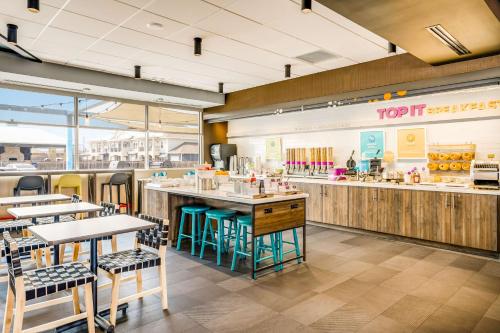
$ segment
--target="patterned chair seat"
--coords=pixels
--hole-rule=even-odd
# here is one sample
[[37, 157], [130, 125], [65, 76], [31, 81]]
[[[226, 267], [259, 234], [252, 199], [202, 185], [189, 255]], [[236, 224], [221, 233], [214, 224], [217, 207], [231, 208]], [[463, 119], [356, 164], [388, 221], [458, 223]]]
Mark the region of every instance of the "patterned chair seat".
[[98, 267], [112, 274], [116, 274], [124, 272], [133, 271], [145, 268], [158, 266], [162, 263], [159, 255], [142, 249], [133, 249], [107, 254], [99, 257], [98, 262]]
[[[42, 241], [34, 236], [29, 236], [31, 237], [24, 237], [16, 238], [14, 239], [18, 245], [18, 249], [20, 254], [28, 253], [33, 250], [39, 249], [47, 247], [47, 244]], [[5, 252], [4, 243], [0, 244], [0, 257], [5, 257]]]
[[13, 232], [14, 231], [20, 231], [26, 229], [28, 227], [33, 225], [31, 221], [31, 219], [22, 219], [18, 220], [13, 220], [5, 222], [1, 222], [0, 225], [0, 232], [2, 233], [5, 231]]
[[24, 272], [23, 277], [27, 302], [28, 301], [40, 297], [48, 295], [82, 285], [95, 281], [97, 278], [88, 268], [81, 263], [77, 262], [73, 262], [62, 265], [28, 271]]

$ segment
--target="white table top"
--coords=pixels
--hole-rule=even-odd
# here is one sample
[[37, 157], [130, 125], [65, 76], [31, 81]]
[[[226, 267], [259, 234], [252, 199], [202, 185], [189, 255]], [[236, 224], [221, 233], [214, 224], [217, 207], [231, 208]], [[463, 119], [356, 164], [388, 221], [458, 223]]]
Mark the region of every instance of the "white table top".
[[57, 201], [66, 201], [72, 198], [68, 196], [63, 194], [44, 194], [42, 195], [18, 196], [8, 197], [4, 197], [0, 198], [0, 206], [13, 205], [27, 204], [40, 203], [52, 202]]
[[134, 217], [127, 215], [114, 215], [110, 216], [94, 218], [62, 223], [42, 225], [32, 226], [28, 228], [29, 231], [49, 245], [55, 245], [98, 238], [113, 235], [148, 229], [153, 228], [156, 224]]
[[103, 210], [101, 206], [85, 202], [78, 203], [58, 204], [52, 205], [32, 206], [26, 207], [22, 207], [10, 208], [6, 211], [18, 219], [31, 218], [43, 217], [47, 217], [59, 215], [63, 215], [81, 213], [95, 212]]
[[169, 187], [162, 188], [146, 185], [145, 188], [147, 189], [160, 191], [174, 194], [190, 196], [209, 199], [221, 200], [239, 203], [252, 205], [283, 201], [306, 198], [310, 196], [305, 193], [290, 195], [274, 195], [274, 197], [254, 199], [241, 197], [231, 196], [229, 192], [218, 190], [200, 190], [193, 186]]

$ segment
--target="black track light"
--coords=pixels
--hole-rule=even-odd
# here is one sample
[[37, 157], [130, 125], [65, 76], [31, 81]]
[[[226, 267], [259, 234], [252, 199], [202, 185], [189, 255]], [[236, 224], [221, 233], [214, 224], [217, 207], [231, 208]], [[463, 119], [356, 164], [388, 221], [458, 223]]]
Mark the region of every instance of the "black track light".
[[141, 66], [137, 65], [135, 65], [134, 68], [134, 78], [137, 79], [141, 79]]
[[27, 7], [30, 12], [34, 13], [38, 13], [40, 11], [39, 0], [27, 0]]
[[388, 54], [391, 55], [395, 55], [396, 53], [397, 46], [394, 44], [390, 42], [388, 42]]
[[290, 78], [291, 76], [291, 66], [290, 64], [286, 64], [285, 67], [285, 78]]
[[223, 90], [224, 84], [223, 82], [219, 82], [218, 85], [218, 93], [220, 94], [224, 94], [224, 88]]
[[194, 55], [197, 56], [201, 56], [202, 52], [202, 38], [198, 37], [195, 37], [194, 40]]
[[302, 2], [301, 9], [303, 13], [310, 13], [312, 10], [312, 0], [302, 0]]
[[17, 45], [17, 34], [18, 26], [13, 24], [7, 24], [7, 41], [12, 44]]

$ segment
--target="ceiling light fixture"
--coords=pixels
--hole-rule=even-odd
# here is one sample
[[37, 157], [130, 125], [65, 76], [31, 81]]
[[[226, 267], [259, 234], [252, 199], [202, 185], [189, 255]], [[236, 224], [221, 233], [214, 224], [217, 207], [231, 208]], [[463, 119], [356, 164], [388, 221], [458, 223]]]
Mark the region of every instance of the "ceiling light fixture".
[[388, 54], [391, 55], [396, 55], [397, 51], [397, 46], [394, 44], [390, 42], [388, 42]]
[[456, 53], [456, 54], [460, 56], [464, 55], [471, 54], [471, 51], [467, 49], [464, 45], [448, 32], [444, 27], [438, 24], [426, 28], [433, 36]]
[[285, 78], [290, 78], [291, 76], [291, 66], [290, 64], [286, 64], [285, 67]]
[[198, 37], [195, 37], [194, 40], [194, 55], [197, 56], [201, 56], [202, 52], [202, 38]]
[[137, 65], [135, 65], [134, 68], [134, 78], [137, 79], [141, 79], [141, 66]]
[[38, 13], [40, 10], [39, 4], [39, 0], [27, 0], [27, 8], [30, 12], [34, 13]]
[[149, 22], [151, 23], [147, 23], [147, 25], [146, 25], [148, 29], [154, 30], [156, 31], [163, 30], [164, 27], [163, 24], [162, 24], [158, 22]]
[[17, 34], [18, 26], [13, 24], [7, 24], [7, 41], [12, 44], [15, 45], [17, 45]]
[[223, 90], [224, 84], [223, 82], [219, 82], [218, 85], [218, 93], [220, 94], [224, 94], [224, 88]]
[[301, 9], [303, 13], [310, 13], [312, 10], [312, 0], [302, 0], [302, 2]]

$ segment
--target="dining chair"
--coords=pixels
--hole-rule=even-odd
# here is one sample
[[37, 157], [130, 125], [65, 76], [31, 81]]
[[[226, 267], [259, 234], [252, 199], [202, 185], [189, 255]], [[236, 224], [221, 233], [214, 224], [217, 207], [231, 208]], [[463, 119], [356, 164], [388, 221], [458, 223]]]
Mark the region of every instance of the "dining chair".
[[[26, 271], [22, 270], [20, 255], [21, 251], [15, 239], [13, 239], [7, 231], [3, 233], [5, 253], [7, 258], [9, 279], [6, 301], [2, 333], [9, 333], [12, 326], [14, 333], [23, 333], [24, 314], [29, 311], [38, 310], [66, 302], [73, 302], [73, 315], [39, 325], [26, 330], [30, 332], [40, 332], [50, 330], [65, 324], [87, 318], [88, 332], [95, 333], [94, 324], [92, 289], [92, 284], [97, 278], [83, 263], [73, 263]], [[76, 310], [75, 304], [78, 300], [74, 295], [78, 293], [78, 286], [84, 286], [85, 302], [85, 312], [81, 313]], [[73, 296], [65, 296], [60, 297], [41, 302], [30, 304], [25, 304], [32, 300], [71, 289]]]
[[[166, 263], [165, 259], [169, 226], [168, 220], [140, 214], [139, 218], [157, 224], [151, 229], [136, 232], [135, 247], [136, 248], [103, 255], [98, 258], [98, 266], [112, 281], [112, 290], [110, 310], [110, 321], [112, 325], [116, 325], [116, 317], [118, 305], [132, 300], [139, 299], [152, 294], [159, 293], [161, 298], [162, 308], [164, 310], [168, 309]], [[124, 281], [122, 278], [122, 273], [135, 271], [136, 278], [136, 293], [120, 299], [119, 296], [120, 283]], [[159, 271], [159, 280], [160, 286], [146, 290], [142, 289], [142, 270], [147, 268], [158, 267]], [[142, 248], [142, 246], [157, 250], [154, 252]]]

